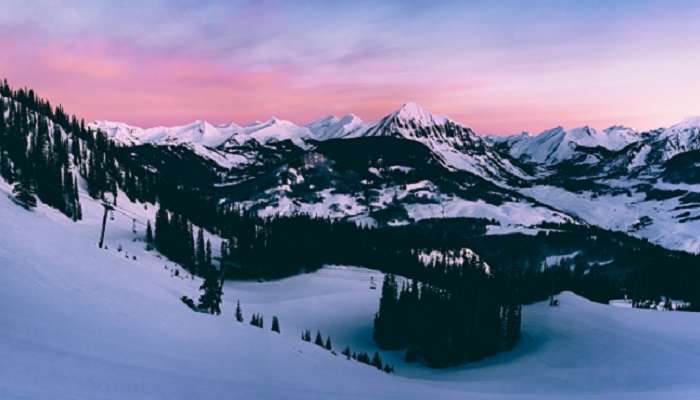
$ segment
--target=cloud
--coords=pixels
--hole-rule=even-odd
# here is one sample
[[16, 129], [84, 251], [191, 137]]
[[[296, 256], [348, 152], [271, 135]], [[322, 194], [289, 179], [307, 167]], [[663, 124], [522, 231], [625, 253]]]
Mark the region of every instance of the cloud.
[[689, 3], [619, 1], [602, 5], [576, 2], [435, 2], [401, 1], [374, 2], [280, 1], [154, 1], [128, 2], [94, 1], [6, 0], [0, 15], [1, 52], [0, 69], [13, 83], [31, 86], [85, 117], [118, 119], [140, 124], [166, 124], [194, 119], [231, 120], [263, 119], [273, 114], [305, 122], [327, 112], [355, 112], [368, 119], [376, 118], [409, 99], [487, 132], [536, 131], [556, 124], [625, 123], [643, 128], [670, 122], [681, 114], [699, 114], [697, 69], [700, 65], [700, 42], [691, 39], [700, 35], [700, 25], [677, 23], [700, 16], [700, 5]]

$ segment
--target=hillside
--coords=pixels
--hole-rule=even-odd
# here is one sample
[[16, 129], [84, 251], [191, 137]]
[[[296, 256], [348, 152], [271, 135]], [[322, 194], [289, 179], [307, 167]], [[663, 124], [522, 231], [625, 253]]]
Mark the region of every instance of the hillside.
[[[475, 364], [439, 371], [402, 363], [400, 354], [383, 353], [397, 368], [393, 376], [329, 353], [298, 339], [302, 329], [317, 329], [332, 336], [336, 349], [348, 345], [358, 349], [374, 350], [369, 332], [379, 293], [368, 288], [369, 275], [381, 280], [381, 274], [360, 269], [337, 267], [270, 283], [244, 282], [226, 283], [222, 316], [218, 317], [191, 312], [178, 299], [183, 294], [195, 294], [200, 281], [172, 275], [178, 267], [143, 249], [143, 226], [137, 223], [137, 234], [132, 233], [132, 218], [142, 221], [154, 211], [148, 206], [132, 204], [122, 197], [120, 209], [108, 223], [106, 251], [96, 247], [102, 208], [82, 193], [84, 219], [76, 224], [45, 205], [30, 213], [14, 205], [7, 197], [8, 186], [0, 183], [0, 215], [6, 234], [0, 242], [0, 272], [5, 289], [0, 292], [0, 315], [4, 328], [0, 333], [0, 352], [3, 356], [0, 371], [0, 397], [9, 399], [72, 398], [122, 399], [255, 397], [263, 399], [368, 398], [441, 398], [540, 399], [545, 398], [618, 399], [696, 398], [700, 393], [696, 378], [700, 371], [697, 340], [700, 324], [697, 314], [630, 310], [598, 305], [566, 292], [558, 309], [541, 304], [525, 307], [524, 338], [515, 350]], [[234, 301], [240, 299], [246, 317], [255, 312], [281, 317], [282, 335], [236, 323], [233, 317]]]

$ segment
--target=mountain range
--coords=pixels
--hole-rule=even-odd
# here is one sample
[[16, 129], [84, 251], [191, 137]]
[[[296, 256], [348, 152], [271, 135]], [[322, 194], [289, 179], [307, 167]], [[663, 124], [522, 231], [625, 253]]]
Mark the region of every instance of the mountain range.
[[489, 220], [489, 233], [541, 231], [546, 224], [587, 224], [628, 233], [674, 249], [700, 253], [700, 175], [696, 168], [700, 160], [700, 118], [690, 118], [670, 127], [641, 132], [618, 125], [599, 131], [588, 126], [568, 130], [558, 126], [536, 135], [483, 136], [447, 117], [433, 114], [414, 103], [407, 103], [374, 123], [366, 123], [352, 113], [342, 117], [329, 116], [304, 126], [273, 117], [267, 121], [241, 125], [235, 123], [216, 125], [201, 121], [174, 127], [139, 128], [118, 122], [97, 121], [89, 125], [105, 133], [116, 144], [134, 154], [134, 162], [146, 163], [154, 169], [188, 170], [191, 163], [206, 166], [205, 172], [192, 177], [192, 183], [212, 188], [223, 203], [234, 203], [264, 215], [302, 213], [335, 218], [349, 218], [365, 224], [408, 224], [429, 218], [464, 217]]

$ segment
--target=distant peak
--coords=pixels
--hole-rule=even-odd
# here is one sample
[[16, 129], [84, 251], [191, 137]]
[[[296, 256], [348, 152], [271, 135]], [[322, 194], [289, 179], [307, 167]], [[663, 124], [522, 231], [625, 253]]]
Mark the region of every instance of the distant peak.
[[362, 122], [361, 118], [360, 118], [356, 115], [352, 113], [350, 113], [345, 115], [338, 121], [343, 124], [344, 124], [352, 122]]
[[536, 135], [537, 136], [544, 136], [556, 134], [561, 133], [566, 133], [565, 128], [560, 125], [549, 129], [547, 129], [543, 131]]
[[691, 116], [672, 126], [672, 128], [677, 129], [684, 130], [682, 129], [700, 128], [700, 116]]
[[416, 103], [414, 102], [406, 102], [400, 107], [399, 111], [406, 111], [404, 112], [419, 114], [424, 113], [428, 113], [425, 109]]
[[434, 115], [416, 103], [412, 102], [407, 102], [402, 105], [394, 114], [396, 117], [407, 120], [412, 120], [424, 125], [429, 125], [436, 124], [440, 125], [445, 123], [448, 119], [446, 117]]

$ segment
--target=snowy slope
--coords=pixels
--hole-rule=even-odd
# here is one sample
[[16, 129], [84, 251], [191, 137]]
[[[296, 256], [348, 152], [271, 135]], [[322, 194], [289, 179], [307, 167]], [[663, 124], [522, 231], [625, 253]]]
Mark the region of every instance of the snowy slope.
[[325, 140], [359, 136], [368, 127], [360, 118], [353, 114], [349, 114], [340, 118], [333, 116], [329, 116], [313, 122], [304, 126], [307, 128], [313, 133], [313, 138], [317, 140]]
[[[33, 212], [27, 212], [11, 203], [6, 196], [7, 188], [4, 183], [0, 185], [0, 218], [3, 222], [3, 237], [0, 241], [0, 272], [5, 287], [0, 294], [0, 399], [86, 399], [183, 399], [206, 398], [318, 399], [341, 393], [350, 398], [402, 398], [416, 391], [425, 393], [429, 388], [419, 382], [407, 386], [407, 380], [381, 373], [370, 367], [336, 357], [298, 339], [298, 331], [279, 335], [234, 322], [232, 304], [223, 305], [224, 316], [216, 317], [191, 312], [179, 300], [180, 295], [194, 295], [199, 281], [171, 275], [176, 266], [143, 250], [143, 242], [132, 242], [131, 218], [118, 213], [108, 223], [107, 250], [99, 250], [95, 245], [102, 212], [96, 203], [84, 197], [85, 220], [77, 224], [43, 206]], [[135, 216], [144, 207], [119, 202]]]
[[[694, 399], [700, 394], [700, 386], [696, 378], [700, 371], [700, 346], [695, 339], [700, 332], [700, 315], [693, 313], [673, 313], [616, 308], [591, 302], [571, 293], [560, 295], [561, 307], [553, 308], [541, 303], [525, 307], [523, 311], [523, 339], [513, 351], [476, 363], [444, 370], [429, 370], [420, 365], [404, 363], [402, 351], [385, 353], [383, 357], [395, 366], [397, 375], [430, 384], [434, 389], [448, 389], [456, 395], [485, 399]], [[232, 302], [239, 298], [247, 305], [248, 311], [279, 315], [283, 330], [320, 329], [324, 335], [330, 335], [336, 348], [350, 347], [362, 351], [371, 351], [374, 347], [371, 339], [372, 321], [379, 299], [379, 290], [370, 290], [370, 278], [381, 286], [382, 274], [361, 268], [332, 266], [313, 273], [273, 282], [230, 282], [226, 284], [227, 300]], [[443, 397], [431, 391], [427, 393], [415, 392], [414, 396]]]
[[[570, 214], [574, 215], [591, 224], [612, 230], [626, 232], [634, 236], [646, 238], [652, 242], [670, 249], [675, 249], [700, 254], [700, 209], [696, 203], [683, 203], [681, 194], [664, 198], [649, 198], [646, 193], [630, 189], [622, 193], [600, 194], [588, 191], [580, 193], [574, 193], [558, 187], [541, 185], [523, 189], [523, 193], [536, 199], [544, 204], [548, 204]], [[674, 185], [676, 190], [680, 190], [682, 186]]]
[[520, 134], [502, 139], [496, 139], [497, 143], [507, 143], [511, 156], [542, 164], [556, 164], [572, 158], [576, 154], [578, 146], [589, 148], [601, 147], [610, 150], [617, 151], [632, 143], [641, 140], [641, 136], [630, 128], [619, 126], [613, 126], [601, 131], [588, 127], [581, 127], [569, 130], [559, 127], [547, 130], [534, 136]]
[[[428, 397], [444, 399], [692, 399], [700, 396], [700, 385], [696, 379], [700, 371], [700, 315], [623, 309], [594, 304], [571, 294], [561, 295], [562, 305], [555, 309], [539, 303], [524, 309], [524, 338], [514, 351], [477, 363], [444, 370], [431, 370], [416, 364], [404, 364], [401, 353], [383, 353], [385, 359], [396, 366], [396, 375], [388, 375], [299, 341], [301, 329], [319, 329], [326, 335], [330, 334], [336, 349], [349, 345], [356, 350], [374, 351], [370, 331], [380, 292], [368, 289], [370, 276], [381, 285], [382, 274], [364, 269], [335, 267], [274, 282], [226, 282], [222, 317], [192, 313], [177, 300], [182, 294], [194, 295], [200, 282], [186, 276], [174, 277], [175, 265], [143, 250], [143, 243], [135, 240], [143, 235], [143, 226], [137, 223], [137, 234], [131, 233], [133, 216], [140, 222], [153, 215], [153, 207], [130, 203], [120, 197], [120, 212], [108, 220], [107, 251], [95, 247], [101, 215], [99, 204], [83, 197], [85, 219], [77, 224], [43, 206], [30, 213], [16, 206], [7, 197], [8, 186], [0, 182], [0, 214], [4, 234], [0, 243], [0, 272], [4, 290], [0, 291], [0, 399], [125, 399], [187, 399], [200, 398], [321, 399], [333, 398], [422, 399]], [[240, 298], [245, 315], [261, 311], [268, 325], [272, 315], [280, 316], [282, 335], [236, 323], [233, 317], [234, 302]]]
[[661, 146], [662, 154], [660, 158], [664, 161], [671, 159], [676, 155], [687, 151], [700, 149], [700, 117], [692, 117], [684, 120], [679, 123], [660, 131], [657, 138], [653, 141], [657, 143]]

